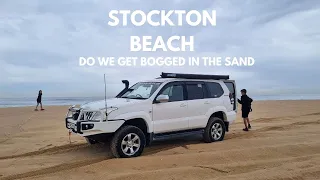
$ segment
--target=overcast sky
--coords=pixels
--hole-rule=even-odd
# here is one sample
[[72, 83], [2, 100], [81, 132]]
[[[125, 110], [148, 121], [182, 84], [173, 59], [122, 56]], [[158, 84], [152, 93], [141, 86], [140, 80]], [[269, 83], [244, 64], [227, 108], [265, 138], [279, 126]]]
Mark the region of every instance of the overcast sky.
[[[210, 0], [164, 0], [160, 1], [140, 0], [66, 0], [0, 0], [0, 97], [36, 96], [39, 89], [43, 90], [45, 96], [104, 96], [103, 73], [107, 74], [108, 94], [113, 95], [123, 88], [122, 79], [128, 79], [132, 83], [146, 79], [152, 79], [159, 76], [162, 71], [175, 72], [214, 74], [230, 74], [231, 78], [237, 81], [238, 88], [247, 88], [249, 93], [257, 95], [290, 94], [320, 94], [320, 22], [320, 0], [314, 0]], [[191, 56], [251, 56], [255, 58], [255, 64], [251, 67], [162, 67], [80, 67], [78, 60], [80, 56]], [[217, 27], [152, 27], [147, 25], [142, 27], [111, 27], [107, 24], [109, 11], [114, 9], [119, 10], [123, 9], [134, 10], [139, 9], [147, 11], [155, 9], [162, 10], [217, 10]], [[130, 35], [142, 36], [147, 35], [168, 37], [173, 35], [190, 36], [195, 36], [195, 53], [129, 53]]]

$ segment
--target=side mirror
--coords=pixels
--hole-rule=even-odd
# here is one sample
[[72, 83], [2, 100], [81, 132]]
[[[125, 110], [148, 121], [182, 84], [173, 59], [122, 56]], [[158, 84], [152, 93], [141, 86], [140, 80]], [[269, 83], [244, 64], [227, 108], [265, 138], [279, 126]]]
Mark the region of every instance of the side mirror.
[[156, 98], [156, 102], [158, 103], [169, 102], [169, 96], [167, 95], [160, 95]]

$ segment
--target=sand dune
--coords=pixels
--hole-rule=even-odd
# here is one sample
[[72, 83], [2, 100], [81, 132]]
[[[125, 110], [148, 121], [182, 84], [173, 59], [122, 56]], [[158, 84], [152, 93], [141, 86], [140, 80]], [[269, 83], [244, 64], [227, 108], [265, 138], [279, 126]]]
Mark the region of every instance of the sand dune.
[[161, 179], [165, 180], [172, 179], [253, 179], [320, 179], [320, 101], [260, 101], [254, 102], [251, 117], [253, 129], [249, 132], [242, 132], [243, 125], [239, 115], [236, 123], [231, 126], [230, 132], [227, 133], [224, 141], [209, 144], [203, 143], [200, 136], [190, 137], [161, 142], [156, 142], [153, 146], [146, 148], [144, 153], [141, 157], [128, 159], [113, 159], [109, 152], [108, 144], [87, 145], [83, 138], [74, 135], [70, 136], [73, 143], [69, 144], [68, 132], [65, 128], [64, 117], [67, 107], [63, 106], [46, 107], [46, 111], [35, 112], [32, 107], [16, 108], [0, 108], [1, 129], [0, 150], [0, 179], [115, 179], [131, 179], [142, 179], [146, 180]]

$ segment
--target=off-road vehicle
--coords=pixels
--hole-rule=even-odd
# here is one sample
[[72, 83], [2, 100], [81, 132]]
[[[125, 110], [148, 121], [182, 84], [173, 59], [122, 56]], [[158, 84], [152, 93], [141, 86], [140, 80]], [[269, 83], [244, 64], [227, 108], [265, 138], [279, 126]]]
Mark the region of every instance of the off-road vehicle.
[[229, 75], [214, 75], [192, 74], [170, 73], [162, 73], [159, 78], [136, 83], [130, 89], [128, 80], [123, 80], [125, 87], [116, 97], [99, 101], [84, 104], [77, 108], [74, 106], [70, 107], [65, 119], [66, 128], [75, 133], [86, 138], [87, 142], [91, 144], [108, 141], [110, 142], [111, 149], [113, 156], [123, 158], [140, 156], [147, 145], [156, 140], [171, 138], [175, 136], [198, 134], [202, 134], [204, 142], [209, 143], [223, 140], [226, 132], [229, 132], [229, 126], [235, 121], [237, 109], [236, 98], [236, 85], [234, 80], [229, 80]]

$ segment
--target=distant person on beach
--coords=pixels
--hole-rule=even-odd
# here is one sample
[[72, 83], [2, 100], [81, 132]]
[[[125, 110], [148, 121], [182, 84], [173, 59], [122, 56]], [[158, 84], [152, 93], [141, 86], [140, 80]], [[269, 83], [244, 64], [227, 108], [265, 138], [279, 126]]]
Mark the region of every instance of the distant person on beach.
[[37, 110], [39, 103], [41, 106], [41, 110], [44, 110], [42, 106], [42, 90], [39, 90], [38, 96], [37, 99], [37, 105], [35, 111], [38, 111], [38, 108]]
[[251, 129], [250, 120], [249, 122], [249, 117], [248, 117], [250, 112], [252, 111], [251, 104], [253, 100], [248, 96], [247, 95], [247, 91], [246, 89], [242, 89], [241, 91], [242, 97], [241, 95], [241, 100], [238, 99], [238, 101], [242, 106], [242, 117], [244, 122], [245, 128], [242, 130], [247, 131], [250, 129]]

